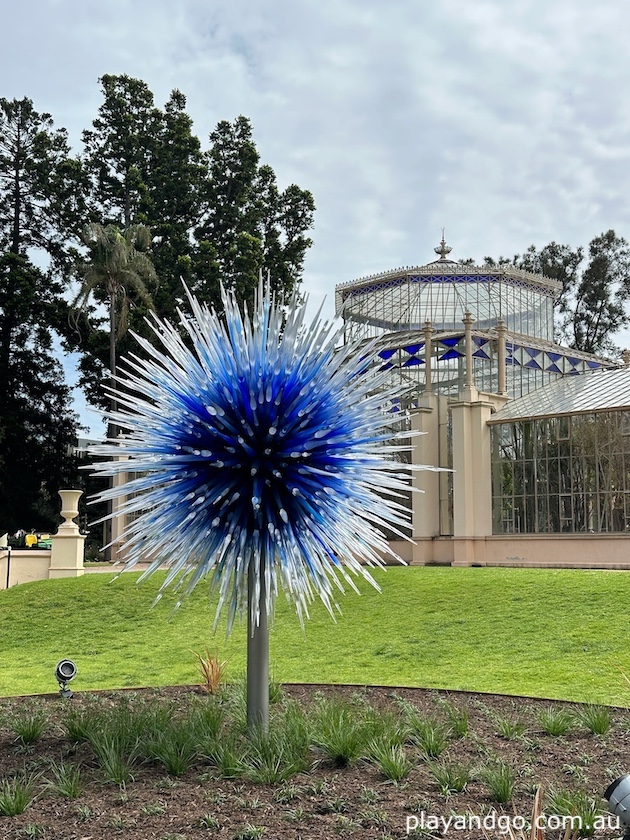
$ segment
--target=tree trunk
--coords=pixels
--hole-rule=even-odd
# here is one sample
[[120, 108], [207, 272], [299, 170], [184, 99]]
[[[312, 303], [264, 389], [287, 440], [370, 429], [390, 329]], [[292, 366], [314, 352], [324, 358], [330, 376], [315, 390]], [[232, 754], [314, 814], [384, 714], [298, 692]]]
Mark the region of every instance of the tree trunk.
[[[110, 373], [109, 384], [112, 392], [110, 396], [110, 412], [117, 411], [117, 401], [115, 396], [116, 384], [116, 317], [115, 308], [116, 298], [113, 290], [110, 294], [110, 310], [109, 314], [110, 326], [110, 341], [109, 364]], [[114, 558], [114, 550], [111, 544], [113, 534], [112, 521], [111, 517], [114, 510], [113, 501], [109, 500], [107, 504], [107, 515], [105, 531], [105, 560], [110, 563]], [[109, 440], [115, 440], [118, 433], [118, 426], [110, 419], [108, 423], [107, 436]], [[114, 478], [110, 476], [110, 489], [113, 485]]]

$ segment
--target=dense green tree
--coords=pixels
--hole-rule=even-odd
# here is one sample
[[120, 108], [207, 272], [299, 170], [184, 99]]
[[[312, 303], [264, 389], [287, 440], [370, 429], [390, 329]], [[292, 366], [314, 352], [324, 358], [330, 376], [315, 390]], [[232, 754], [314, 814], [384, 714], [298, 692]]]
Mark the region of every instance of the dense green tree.
[[128, 228], [137, 221], [140, 205], [147, 200], [147, 173], [161, 119], [160, 111], [155, 108], [153, 95], [145, 82], [126, 76], [104, 75], [100, 80], [105, 98], [91, 127], [83, 132], [85, 163], [90, 177], [93, 220], [117, 225], [122, 228]]
[[[250, 121], [241, 115], [233, 122], [221, 121], [210, 137], [210, 148], [207, 154], [208, 171], [203, 196], [203, 218], [194, 233], [199, 246], [194, 256], [195, 289], [209, 283], [209, 292], [217, 288], [219, 279], [236, 293], [239, 300], [250, 301], [261, 271], [270, 277], [273, 287], [285, 300], [300, 282], [306, 252], [312, 243], [306, 233], [313, 225], [314, 201], [311, 193], [292, 184], [281, 193], [278, 189], [275, 174], [269, 165], [259, 166], [259, 155], [254, 142]], [[218, 303], [218, 295], [215, 291], [212, 303]]]
[[614, 336], [629, 323], [628, 304], [630, 300], [630, 249], [626, 240], [610, 230], [594, 238], [589, 244], [586, 265], [584, 250], [552, 242], [540, 249], [532, 244], [523, 255], [516, 255], [512, 258], [500, 257], [496, 260], [490, 257], [483, 257], [486, 263], [492, 265], [510, 265], [557, 279], [561, 286], [556, 302], [558, 334], [560, 339], [576, 349], [595, 354], [616, 354], [618, 350], [614, 343]]
[[[58, 523], [56, 490], [76, 478], [70, 449], [77, 432], [77, 419], [70, 409], [70, 393], [64, 383], [63, 370], [53, 354], [53, 327], [63, 324], [65, 315], [59, 271], [72, 259], [67, 244], [75, 213], [81, 212], [81, 166], [71, 158], [65, 131], [54, 129], [50, 115], [36, 113], [30, 100], [0, 100], [0, 395], [0, 529], [13, 530], [19, 526], [50, 528]], [[32, 262], [36, 254], [51, 267], [46, 273]]]
[[[153, 95], [145, 83], [125, 75], [105, 75], [101, 80], [104, 100], [90, 130], [84, 131], [85, 159], [92, 186], [92, 219], [125, 227], [138, 223], [149, 226], [153, 236], [152, 257], [160, 282], [154, 298], [157, 314], [169, 317], [183, 300], [182, 279], [205, 301], [215, 305], [220, 305], [219, 281], [234, 289], [241, 300], [251, 300], [261, 270], [269, 275], [276, 290], [285, 298], [301, 280], [305, 255], [311, 241], [306, 234], [313, 224], [314, 203], [311, 193], [293, 185], [280, 192], [272, 167], [261, 165], [250, 122], [246, 117], [220, 122], [210, 136], [210, 148], [204, 152], [194, 133], [184, 94], [174, 89], [163, 110], [155, 107]], [[133, 327], [143, 332], [144, 325], [135, 317]]]

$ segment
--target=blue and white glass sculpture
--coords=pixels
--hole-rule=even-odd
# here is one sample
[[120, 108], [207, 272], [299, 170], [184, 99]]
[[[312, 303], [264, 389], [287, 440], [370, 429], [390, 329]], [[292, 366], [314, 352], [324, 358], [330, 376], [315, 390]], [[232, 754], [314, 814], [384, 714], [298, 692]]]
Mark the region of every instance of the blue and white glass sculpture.
[[95, 448], [94, 453], [112, 459], [94, 466], [103, 477], [131, 473], [135, 477], [100, 494], [99, 500], [120, 499], [115, 515], [128, 518], [122, 538], [122, 554], [129, 568], [142, 559], [151, 561], [144, 578], [164, 565], [169, 569], [161, 590], [176, 582], [183, 598], [207, 577], [218, 592], [217, 620], [226, 609], [228, 632], [236, 616], [248, 610], [252, 629], [271, 613], [280, 586], [294, 603], [301, 622], [308, 616], [308, 606], [317, 595], [332, 614], [336, 605], [334, 590], [361, 577], [376, 586], [369, 567], [381, 565], [387, 555], [395, 557], [379, 527], [399, 532], [409, 521], [401, 494], [409, 489], [409, 468], [394, 457], [406, 447], [397, 445], [386, 425], [392, 418], [386, 375], [371, 363], [371, 348], [340, 343], [341, 329], [315, 318], [310, 324], [305, 321], [305, 308], [295, 295], [287, 308], [280, 308], [260, 286], [252, 318], [242, 315], [232, 294], [223, 294], [224, 313], [221, 317], [191, 297], [192, 319], [180, 313], [181, 330], [156, 318], [151, 322], [160, 348], [137, 336], [147, 358], [129, 357], [119, 375], [118, 411], [110, 418], [125, 432], [118, 440]]

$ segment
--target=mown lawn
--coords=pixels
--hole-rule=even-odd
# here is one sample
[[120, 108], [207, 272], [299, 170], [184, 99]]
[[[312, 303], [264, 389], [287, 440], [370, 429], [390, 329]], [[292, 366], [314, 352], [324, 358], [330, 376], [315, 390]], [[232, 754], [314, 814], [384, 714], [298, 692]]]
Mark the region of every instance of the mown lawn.
[[[350, 592], [341, 598], [343, 613], [335, 625], [323, 607], [316, 603], [303, 633], [291, 607], [280, 596], [271, 641], [272, 668], [277, 681], [398, 685], [486, 691], [630, 706], [630, 688], [621, 671], [630, 673], [630, 645], [627, 610], [630, 599], [630, 575], [619, 571], [427, 568], [392, 568], [375, 573], [384, 590], [381, 595], [362, 582], [362, 596]], [[155, 608], [150, 608], [162, 575], [137, 587], [137, 574], [126, 574], [113, 581], [108, 574], [87, 575], [82, 578], [26, 584], [0, 592], [0, 696], [56, 691], [53, 671], [57, 660], [70, 656], [79, 668], [73, 687], [77, 690], [134, 686], [189, 684], [197, 681], [195, 652], [210, 651], [230, 660], [230, 676], [237, 678], [245, 667], [245, 631], [240, 625], [227, 641], [223, 629], [212, 635], [214, 608], [203, 586], [174, 614], [175, 596], [169, 592]]]

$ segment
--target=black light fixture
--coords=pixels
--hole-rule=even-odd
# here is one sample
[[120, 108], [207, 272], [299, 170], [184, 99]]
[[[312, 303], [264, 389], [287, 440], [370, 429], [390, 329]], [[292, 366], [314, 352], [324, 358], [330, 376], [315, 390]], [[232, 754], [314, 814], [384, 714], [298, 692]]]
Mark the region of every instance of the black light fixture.
[[604, 797], [608, 802], [609, 811], [616, 816], [625, 828], [624, 840], [630, 840], [630, 774], [626, 774], [611, 783], [604, 793]]
[[61, 697], [69, 699], [73, 697], [73, 693], [68, 687], [68, 683], [76, 676], [77, 670], [75, 663], [68, 659], [64, 659], [57, 663], [55, 671], [55, 677], [59, 684]]

